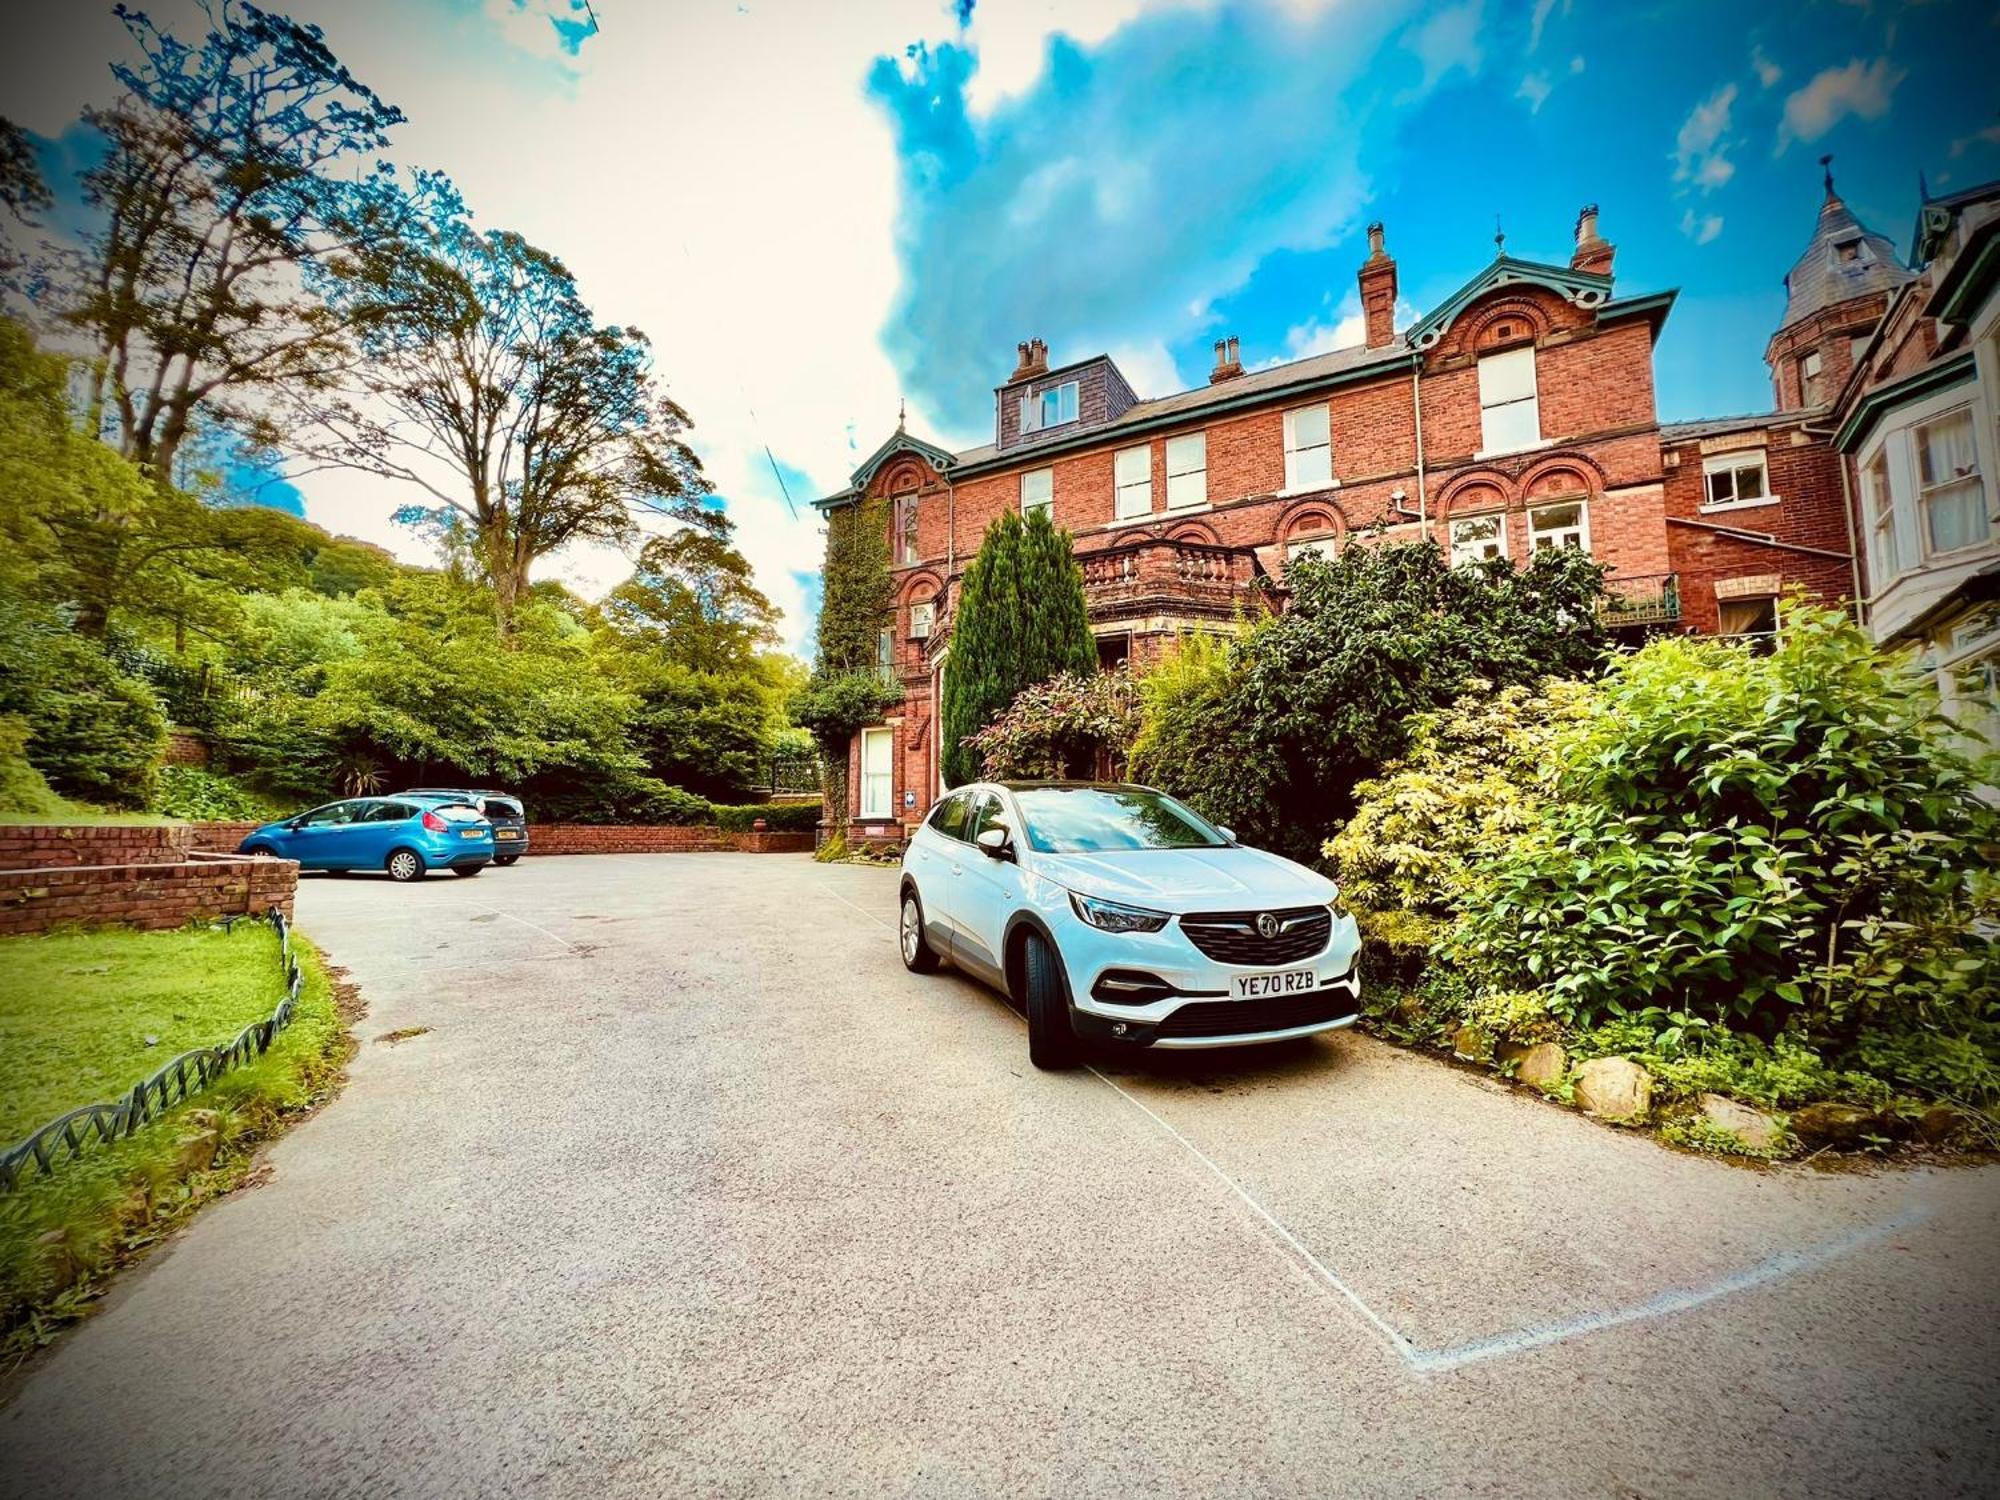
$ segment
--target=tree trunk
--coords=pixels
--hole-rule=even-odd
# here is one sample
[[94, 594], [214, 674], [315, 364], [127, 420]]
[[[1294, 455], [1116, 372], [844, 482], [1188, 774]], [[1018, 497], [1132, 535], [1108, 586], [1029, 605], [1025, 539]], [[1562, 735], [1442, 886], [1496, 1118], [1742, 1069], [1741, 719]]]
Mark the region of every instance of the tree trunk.
[[825, 830], [825, 842], [845, 838], [848, 820], [847, 798], [848, 780], [848, 748], [844, 743], [837, 753], [831, 753], [826, 745], [820, 744], [818, 753], [822, 798], [822, 820]]

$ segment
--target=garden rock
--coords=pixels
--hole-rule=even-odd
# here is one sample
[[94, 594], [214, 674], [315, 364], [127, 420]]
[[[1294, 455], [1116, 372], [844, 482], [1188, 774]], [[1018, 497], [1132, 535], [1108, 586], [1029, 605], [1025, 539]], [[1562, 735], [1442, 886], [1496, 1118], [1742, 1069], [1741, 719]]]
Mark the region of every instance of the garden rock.
[[1874, 1111], [1855, 1105], [1832, 1102], [1808, 1104], [1791, 1115], [1791, 1128], [1803, 1144], [1816, 1149], [1825, 1148], [1848, 1149], [1861, 1145], [1863, 1136], [1877, 1124]]
[[1923, 1144], [1938, 1145], [1950, 1143], [1963, 1131], [1967, 1122], [1959, 1110], [1947, 1104], [1934, 1104], [1925, 1109], [1917, 1118], [1914, 1125], [1914, 1134]]
[[1651, 1110], [1652, 1076], [1641, 1066], [1625, 1058], [1607, 1057], [1593, 1059], [1581, 1065], [1575, 1073], [1574, 1091], [1576, 1104], [1587, 1113], [1607, 1121], [1641, 1122]]
[[1565, 1050], [1558, 1044], [1549, 1041], [1532, 1044], [1510, 1043], [1499, 1048], [1497, 1056], [1502, 1063], [1513, 1063], [1515, 1080], [1540, 1089], [1555, 1088], [1567, 1073], [1568, 1059]]
[[1772, 1150], [1781, 1143], [1782, 1133], [1776, 1120], [1763, 1112], [1728, 1097], [1705, 1092], [1700, 1099], [1701, 1113], [1712, 1126], [1731, 1132], [1747, 1148], [1759, 1152]]
[[1452, 1034], [1452, 1045], [1454, 1053], [1458, 1058], [1468, 1061], [1482, 1061], [1491, 1056], [1491, 1043], [1486, 1031], [1471, 1023], [1463, 1023]]

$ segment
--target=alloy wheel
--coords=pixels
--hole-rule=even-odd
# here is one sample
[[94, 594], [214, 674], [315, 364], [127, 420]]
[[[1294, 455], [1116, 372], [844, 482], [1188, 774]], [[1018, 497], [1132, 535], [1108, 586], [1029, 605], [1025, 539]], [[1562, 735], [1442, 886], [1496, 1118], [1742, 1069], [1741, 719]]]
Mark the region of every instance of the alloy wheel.
[[906, 964], [915, 964], [921, 940], [921, 917], [919, 907], [914, 897], [906, 897], [902, 905], [900, 937], [902, 954]]
[[389, 871], [393, 878], [404, 881], [413, 880], [421, 873], [421, 864], [416, 855], [405, 850], [396, 852], [390, 859]]

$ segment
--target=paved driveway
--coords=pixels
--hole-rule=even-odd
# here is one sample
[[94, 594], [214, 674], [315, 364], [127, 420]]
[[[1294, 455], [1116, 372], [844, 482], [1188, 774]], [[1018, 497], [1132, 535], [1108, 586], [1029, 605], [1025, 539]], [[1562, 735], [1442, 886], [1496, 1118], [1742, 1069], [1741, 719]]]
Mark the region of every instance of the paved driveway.
[[[959, 979], [906, 977], [893, 949], [893, 871], [815, 867], [802, 858], [702, 854], [535, 860], [470, 881], [311, 880], [300, 894], [300, 923], [360, 980], [371, 1008], [346, 1093], [272, 1150], [273, 1180], [223, 1203], [142, 1268], [0, 1414], [7, 1491], [59, 1495], [1273, 1494], [1836, 1495], [1992, 1493], [2000, 1405], [2000, 1170], [1850, 1174], [1743, 1170], [1685, 1157], [1351, 1034], [1261, 1054], [1147, 1059], [1059, 1077], [1034, 1072], [1014, 1013]], [[392, 1047], [372, 1039], [413, 1025], [430, 1032]]]

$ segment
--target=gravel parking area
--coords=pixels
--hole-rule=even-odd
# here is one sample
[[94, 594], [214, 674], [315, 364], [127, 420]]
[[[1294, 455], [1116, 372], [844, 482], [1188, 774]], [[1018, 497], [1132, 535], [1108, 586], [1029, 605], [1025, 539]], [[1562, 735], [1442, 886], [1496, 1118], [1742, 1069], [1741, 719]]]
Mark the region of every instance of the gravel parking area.
[[1742, 1168], [1678, 1154], [1352, 1032], [1256, 1052], [1121, 1057], [1069, 1075], [1036, 1073], [1017, 1016], [965, 980], [907, 976], [895, 954], [893, 870], [816, 866], [804, 857], [696, 854], [536, 859], [471, 880], [307, 879], [298, 920], [360, 984], [369, 1009], [346, 1093], [271, 1151], [271, 1180], [226, 1201], [132, 1275], [0, 1413], [7, 1492], [41, 1495], [1175, 1494], [1847, 1495], [1992, 1493], [2000, 1403], [2000, 1167], [1874, 1173]]

